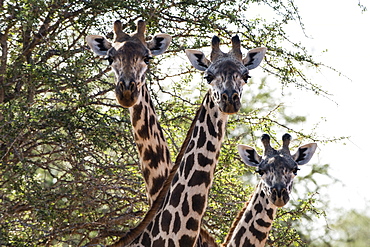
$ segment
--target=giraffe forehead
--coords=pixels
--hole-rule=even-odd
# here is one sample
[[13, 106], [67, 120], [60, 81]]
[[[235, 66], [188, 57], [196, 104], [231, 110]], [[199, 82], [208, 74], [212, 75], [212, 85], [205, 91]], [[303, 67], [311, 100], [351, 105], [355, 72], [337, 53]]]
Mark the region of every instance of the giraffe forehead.
[[260, 166], [261, 169], [268, 170], [283, 171], [286, 169], [292, 169], [296, 167], [297, 165], [290, 155], [287, 155], [283, 153], [278, 152], [271, 156], [269, 156], [265, 157]]
[[144, 57], [150, 55], [150, 51], [142, 42], [133, 40], [122, 42], [117, 42], [113, 44], [113, 49], [110, 50], [113, 56], [119, 56], [125, 59], [134, 59], [140, 57]]
[[225, 57], [227, 58], [219, 59], [217, 60], [212, 63], [208, 70], [210, 72], [216, 75], [219, 74], [233, 74], [237, 73], [241, 74], [248, 69], [240, 62], [232, 57]]

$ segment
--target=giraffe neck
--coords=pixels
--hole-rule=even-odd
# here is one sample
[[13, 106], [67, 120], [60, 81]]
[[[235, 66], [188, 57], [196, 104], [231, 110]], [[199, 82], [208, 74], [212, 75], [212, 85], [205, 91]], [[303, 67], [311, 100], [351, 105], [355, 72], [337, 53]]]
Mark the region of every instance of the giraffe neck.
[[232, 235], [230, 240], [227, 244], [228, 247], [237, 247], [241, 246], [256, 247], [260, 247], [264, 246], [268, 236], [268, 234], [272, 226], [272, 223], [277, 210], [277, 207], [269, 201], [263, 189], [263, 183], [264, 182], [260, 181], [256, 188], [256, 189], [250, 200], [242, 210], [242, 214], [241, 217], [236, 219], [234, 223], [235, 227], [232, 231]]
[[134, 135], [135, 140], [138, 150], [141, 168], [144, 178], [146, 187], [146, 191], [150, 206], [155, 201], [167, 177], [172, 166], [169, 149], [156, 115], [154, 107], [148, 90], [146, 84], [144, 84], [141, 91], [142, 91], [141, 95], [137, 102], [134, 106], [129, 108]]
[[213, 101], [208, 92], [204, 100], [191, 135], [190, 141], [183, 158], [173, 180], [162, 205], [152, 220], [138, 238], [136, 238], [129, 246], [179, 246], [190, 247], [195, 245], [199, 234], [201, 221], [207, 205], [208, 195], [213, 179], [215, 169], [220, 152], [221, 144], [224, 136], [228, 115], [221, 113], [218, 107]]

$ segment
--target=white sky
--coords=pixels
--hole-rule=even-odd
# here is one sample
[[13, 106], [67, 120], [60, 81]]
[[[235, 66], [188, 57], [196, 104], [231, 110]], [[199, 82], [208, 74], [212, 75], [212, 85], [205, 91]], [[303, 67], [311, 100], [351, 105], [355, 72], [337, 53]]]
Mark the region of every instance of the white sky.
[[[328, 137], [350, 136], [349, 141], [327, 144], [319, 144], [320, 149], [318, 154], [311, 162], [330, 165], [330, 173], [343, 182], [343, 185], [338, 184], [329, 187], [328, 191], [324, 191], [330, 196], [331, 208], [362, 209], [367, 209], [370, 204], [370, 192], [369, 188], [370, 176], [370, 161], [367, 156], [370, 149], [369, 141], [370, 137], [370, 109], [370, 81], [369, 77], [370, 69], [369, 65], [370, 51], [370, 10], [362, 13], [357, 0], [312, 0], [308, 1], [296, 1], [306, 28], [306, 34], [312, 38], [307, 38], [295, 31], [286, 33], [292, 38], [299, 41], [313, 54], [315, 59], [338, 70], [347, 76], [350, 80], [331, 71], [323, 70], [321, 74], [309, 74], [313, 82], [321, 85], [332, 94], [332, 101], [303, 92], [295, 91], [295, 95], [290, 96], [285, 102], [301, 114], [308, 116], [308, 121], [305, 125], [312, 128], [314, 123], [318, 123], [323, 116], [327, 120], [318, 126], [317, 133]], [[360, 2], [370, 8], [370, 0]], [[321, 53], [327, 48], [327, 52]]]

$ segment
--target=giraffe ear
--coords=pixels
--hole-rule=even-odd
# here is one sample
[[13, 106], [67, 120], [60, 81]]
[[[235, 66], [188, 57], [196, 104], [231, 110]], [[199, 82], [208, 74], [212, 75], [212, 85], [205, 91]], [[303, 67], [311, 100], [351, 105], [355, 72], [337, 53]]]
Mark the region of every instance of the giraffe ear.
[[254, 167], [258, 166], [262, 159], [262, 157], [258, 154], [254, 148], [245, 145], [239, 144], [238, 147], [239, 154], [242, 159], [244, 163], [250, 166], [254, 166]]
[[187, 49], [186, 48], [185, 52], [192, 65], [197, 69], [201, 71], [205, 71], [207, 69], [211, 62], [206, 58], [203, 52], [197, 50]]
[[101, 56], [105, 56], [106, 55], [108, 50], [112, 47], [112, 45], [105, 37], [98, 35], [88, 35], [86, 38], [87, 43], [89, 47], [93, 50], [94, 53]]
[[152, 55], [154, 56], [162, 54], [166, 51], [169, 46], [172, 39], [172, 38], [170, 35], [166, 34], [157, 34], [151, 41], [147, 42], [148, 47], [151, 51]]
[[316, 143], [311, 143], [302, 146], [298, 148], [297, 152], [292, 156], [295, 161], [296, 161], [298, 165], [303, 165], [309, 162], [315, 152], [317, 145]]
[[249, 51], [245, 58], [243, 60], [243, 64], [249, 69], [247, 70], [251, 70], [257, 67], [258, 67], [265, 55], [267, 49], [265, 47], [261, 47], [259, 48], [255, 48]]

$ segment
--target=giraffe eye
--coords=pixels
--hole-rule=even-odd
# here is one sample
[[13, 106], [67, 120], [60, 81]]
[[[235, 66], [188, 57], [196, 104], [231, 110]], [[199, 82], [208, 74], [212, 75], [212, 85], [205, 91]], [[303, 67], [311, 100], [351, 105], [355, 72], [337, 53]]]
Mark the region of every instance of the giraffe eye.
[[248, 73], [246, 73], [242, 75], [242, 78], [246, 83], [248, 79], [251, 78]]
[[292, 172], [293, 172], [294, 175], [297, 175], [298, 170], [301, 170], [298, 168], [294, 168]]
[[113, 58], [110, 56], [108, 55], [103, 58], [108, 61], [110, 66], [113, 62]]
[[154, 57], [146, 56], [145, 55], [144, 60], [145, 64], [149, 65], [150, 59], [151, 59]]
[[257, 173], [261, 176], [265, 173], [263, 170], [259, 169], [257, 169], [256, 172]]
[[208, 74], [204, 77], [207, 81], [209, 85], [212, 81], [213, 81], [214, 77], [213, 75], [209, 74]]

